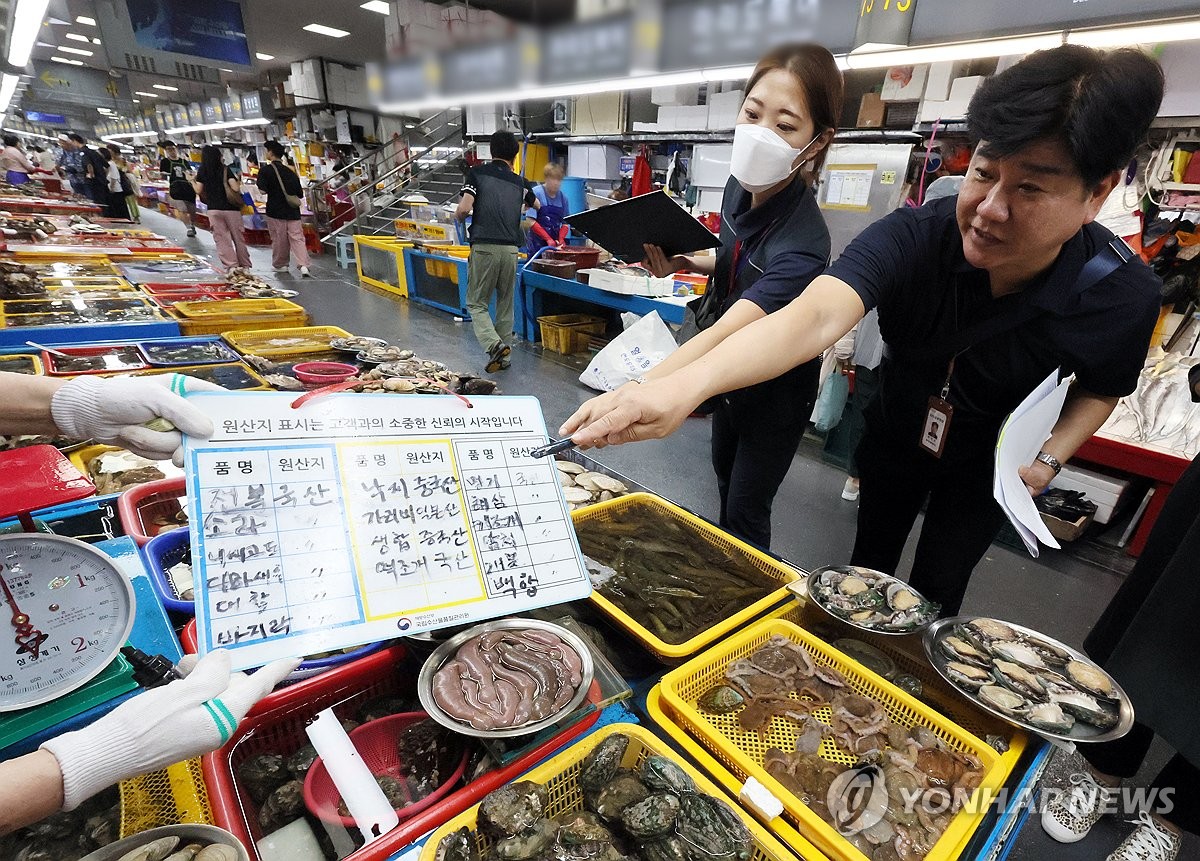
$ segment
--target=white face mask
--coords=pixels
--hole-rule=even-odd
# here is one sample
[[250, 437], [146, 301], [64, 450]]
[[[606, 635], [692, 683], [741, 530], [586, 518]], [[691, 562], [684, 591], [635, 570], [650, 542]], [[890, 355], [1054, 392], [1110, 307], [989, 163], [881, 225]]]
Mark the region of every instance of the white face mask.
[[819, 134], [804, 147], [796, 149], [788, 145], [781, 137], [771, 130], [759, 125], [743, 123], [735, 126], [734, 139], [730, 167], [731, 173], [746, 190], [752, 193], [762, 192], [787, 179], [799, 166], [793, 167], [793, 162], [820, 138]]

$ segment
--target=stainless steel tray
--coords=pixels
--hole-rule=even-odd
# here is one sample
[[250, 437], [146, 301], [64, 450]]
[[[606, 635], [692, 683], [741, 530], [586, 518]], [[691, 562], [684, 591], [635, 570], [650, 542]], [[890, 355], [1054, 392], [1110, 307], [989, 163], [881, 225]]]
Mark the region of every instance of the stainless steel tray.
[[928, 621], [907, 630], [892, 630], [861, 624], [839, 615], [826, 606], [813, 592], [813, 585], [822, 573], [833, 570], [861, 571], [885, 580], [903, 583], [906, 587], [924, 601], [928, 601], [920, 592], [898, 578], [877, 571], [856, 566], [846, 565], [842, 566], [825, 566], [815, 569], [809, 573], [804, 581], [804, 589], [802, 593], [797, 587], [799, 583], [791, 585], [792, 591], [810, 602], [837, 622], [848, 627], [864, 632], [886, 636], [908, 636], [920, 633], [936, 620], [936, 613]]
[[[1134, 710], [1128, 696], [1114, 679], [1113, 683], [1118, 707], [1118, 724], [1111, 729], [1102, 730], [1078, 720], [1069, 733], [1056, 733], [1040, 728], [990, 706], [969, 690], [957, 684], [947, 673], [945, 667], [949, 661], [940, 648], [940, 641], [953, 634], [954, 627], [981, 617], [969, 616], [958, 616], [939, 620], [925, 630], [922, 641], [927, 656], [933, 666], [952, 688], [979, 708], [1006, 722], [1043, 737], [1072, 743], [1098, 743], [1119, 739], [1129, 732], [1134, 722]], [[1040, 632], [1008, 621], [1002, 622], [1021, 635], [1035, 639], [1062, 650], [1073, 658], [1104, 672], [1102, 668], [1084, 654], [1059, 641]]]
[[[553, 725], [576, 710], [586, 698], [592, 684], [594, 673], [591, 651], [581, 638], [568, 629], [552, 623], [526, 618], [505, 618], [485, 622], [460, 633], [442, 643], [425, 661], [418, 677], [417, 690], [422, 707], [436, 722], [457, 733], [482, 738], [507, 738], [528, 735]], [[572, 699], [558, 712], [545, 718], [516, 727], [490, 730], [480, 730], [449, 715], [436, 702], [432, 693], [433, 676], [441, 667], [456, 655], [460, 646], [473, 637], [494, 630], [522, 630], [536, 629], [551, 633], [560, 638], [580, 656], [582, 680]]]

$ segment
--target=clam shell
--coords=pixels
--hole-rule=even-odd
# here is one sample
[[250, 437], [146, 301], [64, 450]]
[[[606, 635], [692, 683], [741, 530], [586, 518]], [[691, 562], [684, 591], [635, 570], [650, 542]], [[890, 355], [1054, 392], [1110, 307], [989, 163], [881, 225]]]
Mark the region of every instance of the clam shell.
[[597, 473], [593, 473], [593, 481], [601, 491], [607, 491], [616, 494], [628, 493], [628, 488], [620, 481], [607, 475]]
[[[176, 847], [180, 842], [180, 838], [176, 836], [168, 836], [154, 840], [139, 847], [122, 856], [118, 861], [163, 861]], [[232, 861], [237, 861], [234, 855]]]
[[165, 861], [194, 861], [196, 856], [204, 847], [199, 844], [189, 844], [168, 857]]
[[568, 487], [572, 487], [576, 486], [574, 478], [570, 473], [560, 472], [559, 477], [560, 485], [565, 488]]
[[575, 476], [576, 484], [590, 491], [598, 492], [606, 488], [601, 487], [597, 480], [608, 478], [599, 473], [591, 472], [584, 472]]
[[578, 475], [589, 471], [585, 467], [572, 461], [555, 460], [555, 466], [559, 471], [573, 475]]
[[570, 504], [581, 505], [588, 504], [592, 499], [592, 493], [581, 487], [564, 487], [563, 492], [565, 500]]
[[992, 682], [992, 676], [985, 669], [969, 664], [950, 660], [945, 666], [946, 671], [956, 683], [973, 690], [977, 690], [984, 685]]

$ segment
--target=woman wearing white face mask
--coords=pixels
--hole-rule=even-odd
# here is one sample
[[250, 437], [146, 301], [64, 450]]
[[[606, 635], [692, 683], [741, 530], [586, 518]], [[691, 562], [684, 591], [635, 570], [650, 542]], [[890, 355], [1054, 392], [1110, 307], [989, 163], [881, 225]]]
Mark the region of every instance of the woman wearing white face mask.
[[[747, 83], [746, 96], [735, 130], [730, 179], [725, 189], [721, 213], [721, 247], [715, 256], [667, 258], [658, 246], [646, 245], [646, 265], [661, 277], [686, 268], [711, 275], [705, 301], [712, 304], [697, 315], [699, 325], [710, 324], [646, 376], [646, 380], [665, 376], [700, 358], [739, 329], [783, 307], [798, 296], [829, 262], [830, 237], [810, 187], [832, 140], [841, 111], [843, 79], [830, 52], [818, 45], [783, 45], [762, 58]], [[721, 497], [720, 523], [725, 529], [762, 548], [770, 546], [772, 501], [792, 462], [816, 398], [819, 364], [814, 360], [775, 379], [718, 397], [713, 414], [712, 458]], [[591, 403], [612, 398], [612, 392]]]

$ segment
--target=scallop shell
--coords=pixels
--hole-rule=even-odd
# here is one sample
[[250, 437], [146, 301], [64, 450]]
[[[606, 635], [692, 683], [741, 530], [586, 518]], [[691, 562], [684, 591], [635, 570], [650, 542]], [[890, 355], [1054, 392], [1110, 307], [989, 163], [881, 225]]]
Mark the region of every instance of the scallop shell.
[[972, 690], [977, 690], [984, 685], [992, 683], [992, 676], [985, 669], [969, 664], [950, 660], [945, 666], [945, 670], [954, 682]]
[[597, 479], [603, 479], [608, 478], [597, 472], [585, 472], [575, 476], [575, 480], [578, 485], [590, 491], [597, 492], [606, 488], [601, 487]]
[[610, 476], [598, 473], [594, 473], [593, 481], [597, 485], [599, 490], [619, 494], [628, 493], [628, 488], [622, 482]]

